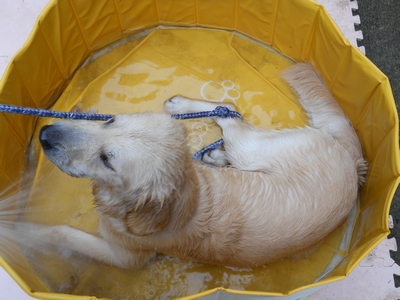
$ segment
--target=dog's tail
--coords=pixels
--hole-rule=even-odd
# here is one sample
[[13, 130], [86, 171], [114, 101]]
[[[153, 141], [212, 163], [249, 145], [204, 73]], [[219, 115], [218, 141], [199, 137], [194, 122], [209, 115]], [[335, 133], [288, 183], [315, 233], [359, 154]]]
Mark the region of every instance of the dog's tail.
[[324, 130], [328, 132], [347, 150], [354, 160], [358, 175], [358, 183], [361, 187], [365, 181], [365, 177], [368, 167], [367, 162], [364, 160], [360, 143], [356, 133], [351, 123], [322, 80], [311, 65], [306, 63], [298, 63], [286, 69], [282, 72], [282, 77], [287, 81], [299, 98], [299, 100], [306, 111], [310, 121], [310, 125], [315, 128]]

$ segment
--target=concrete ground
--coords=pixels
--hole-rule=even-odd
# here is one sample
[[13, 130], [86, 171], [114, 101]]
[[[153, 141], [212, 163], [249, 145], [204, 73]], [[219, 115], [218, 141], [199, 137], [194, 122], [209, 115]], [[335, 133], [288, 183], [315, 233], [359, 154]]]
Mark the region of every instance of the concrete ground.
[[[364, 39], [359, 43], [365, 47], [366, 56], [380, 68], [389, 78], [395, 99], [398, 112], [400, 112], [400, 0], [358, 0], [358, 11], [361, 21], [359, 28], [363, 33]], [[400, 189], [398, 189], [393, 200], [390, 213], [393, 218], [394, 227], [391, 230], [389, 237], [395, 237], [397, 241], [398, 251], [390, 254], [397, 264], [400, 264]], [[400, 276], [395, 276], [395, 286], [400, 287]]]

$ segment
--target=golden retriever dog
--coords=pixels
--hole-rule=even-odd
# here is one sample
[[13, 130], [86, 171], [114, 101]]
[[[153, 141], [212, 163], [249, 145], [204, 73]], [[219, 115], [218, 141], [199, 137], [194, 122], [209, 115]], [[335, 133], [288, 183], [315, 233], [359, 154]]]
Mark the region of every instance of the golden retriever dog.
[[[283, 76], [297, 94], [310, 120], [310, 125], [303, 128], [262, 131], [238, 118], [213, 118], [223, 131], [224, 150], [214, 150], [203, 156], [204, 165], [193, 161], [187, 145], [187, 131], [184, 124], [167, 114], [143, 113], [117, 115], [105, 122], [66, 120], [41, 128], [40, 142], [47, 157], [64, 172], [75, 177], [88, 177], [92, 179], [94, 202], [98, 213], [100, 238], [65, 225], [25, 227], [35, 236], [45, 235], [54, 242], [104, 263], [124, 268], [140, 268], [159, 253], [203, 263], [237, 267], [256, 267], [284, 257], [304, 253], [313, 248], [346, 219], [357, 198], [358, 189], [363, 183], [367, 168], [358, 138], [351, 124], [311, 65], [300, 62], [284, 71]], [[165, 110], [169, 113], [182, 113], [212, 110], [222, 103], [192, 100], [177, 96], [165, 102]], [[234, 104], [222, 104], [234, 110]]]

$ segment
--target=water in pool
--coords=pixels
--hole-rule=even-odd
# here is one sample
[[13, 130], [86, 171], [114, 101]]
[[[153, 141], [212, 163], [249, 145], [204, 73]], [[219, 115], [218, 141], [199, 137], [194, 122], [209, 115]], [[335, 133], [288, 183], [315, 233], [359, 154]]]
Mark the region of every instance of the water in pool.
[[[280, 71], [292, 64], [291, 60], [271, 49], [234, 33], [216, 30], [159, 28], [149, 31], [147, 35], [134, 38], [121, 42], [90, 58], [76, 74], [52, 109], [65, 111], [77, 108], [83, 111], [91, 109], [101, 113], [112, 114], [150, 111], [161, 112], [164, 101], [175, 95], [182, 95], [189, 98], [233, 102], [247, 121], [261, 128], [290, 128], [307, 124], [307, 119], [295, 96], [279, 75]], [[119, 299], [173, 298], [190, 295], [218, 287], [236, 290], [271, 292], [278, 290], [288, 291], [312, 282], [324, 271], [326, 264], [335, 253], [345, 227], [330, 236], [317, 252], [307, 258], [287, 259], [256, 269], [239, 269], [206, 265], [160, 255], [144, 269], [128, 271], [101, 264], [63, 249], [37, 242], [20, 242], [30, 266], [44, 285], [53, 292]], [[92, 203], [90, 180], [72, 178], [60, 171], [46, 159], [40, 150], [36, 132], [33, 138], [33, 147], [36, 167], [33, 176], [32, 186], [27, 194], [21, 220], [48, 224], [65, 224], [97, 235], [97, 216]], [[190, 133], [188, 142], [193, 152], [221, 138], [221, 131], [210, 119], [184, 121]], [[55, 120], [39, 119], [37, 129]]]

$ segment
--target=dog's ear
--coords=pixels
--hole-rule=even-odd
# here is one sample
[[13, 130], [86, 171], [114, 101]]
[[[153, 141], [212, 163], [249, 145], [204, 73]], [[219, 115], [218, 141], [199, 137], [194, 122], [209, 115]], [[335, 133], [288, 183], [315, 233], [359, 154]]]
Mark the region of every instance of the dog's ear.
[[126, 228], [128, 232], [134, 235], [140, 236], [144, 236], [152, 234], [160, 231], [167, 226], [168, 222], [169, 224], [170, 210], [169, 203], [162, 202], [158, 200], [156, 200], [149, 198], [144, 199], [140, 199], [139, 203], [133, 208], [127, 211], [124, 221]]

